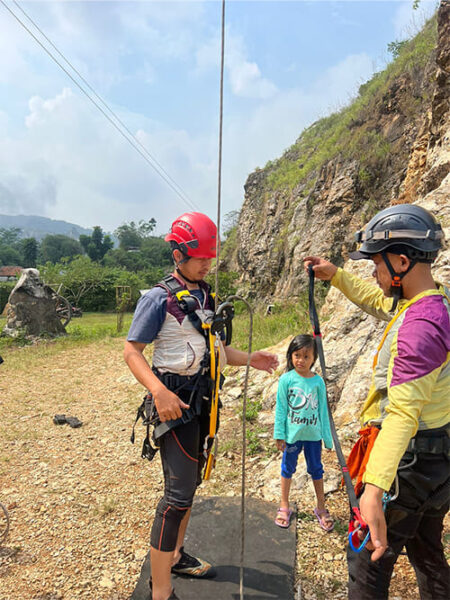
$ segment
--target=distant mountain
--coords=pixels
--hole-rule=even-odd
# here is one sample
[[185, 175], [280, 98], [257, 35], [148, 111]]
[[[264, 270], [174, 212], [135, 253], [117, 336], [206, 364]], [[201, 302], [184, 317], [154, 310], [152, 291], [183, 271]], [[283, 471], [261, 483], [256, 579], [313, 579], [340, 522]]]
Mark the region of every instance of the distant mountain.
[[0, 228], [20, 228], [21, 232], [20, 237], [24, 238], [33, 237], [39, 241], [49, 234], [62, 234], [78, 240], [79, 237], [82, 233], [88, 235], [92, 233], [92, 229], [87, 229], [75, 224], [60, 220], [55, 220], [45, 217], [29, 215], [19, 215], [13, 216], [0, 214]]

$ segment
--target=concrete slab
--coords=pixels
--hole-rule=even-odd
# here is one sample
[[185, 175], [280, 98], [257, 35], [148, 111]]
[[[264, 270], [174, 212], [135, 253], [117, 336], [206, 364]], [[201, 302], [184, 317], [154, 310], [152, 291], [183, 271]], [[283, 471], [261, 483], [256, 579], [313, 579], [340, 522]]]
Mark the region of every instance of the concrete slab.
[[[181, 577], [174, 577], [174, 586], [179, 600], [239, 600], [239, 581], [240, 549], [240, 498], [230, 497], [199, 497], [195, 500], [185, 542], [186, 552], [203, 557], [216, 566], [217, 578], [203, 580]], [[295, 522], [294, 518], [289, 529], [278, 528], [274, 523], [277, 506], [271, 503], [247, 497], [246, 510], [244, 589], [245, 600], [294, 600], [294, 576], [296, 543]], [[149, 554], [146, 556], [139, 580], [130, 600], [150, 600], [148, 582], [150, 574]]]

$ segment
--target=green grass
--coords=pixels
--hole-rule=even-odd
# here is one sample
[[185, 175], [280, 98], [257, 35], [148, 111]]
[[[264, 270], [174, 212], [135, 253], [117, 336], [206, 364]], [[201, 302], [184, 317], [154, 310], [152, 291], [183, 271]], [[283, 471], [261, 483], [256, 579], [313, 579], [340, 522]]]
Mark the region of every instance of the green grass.
[[[48, 338], [47, 345], [45, 338], [41, 344], [55, 348], [67, 348], [72, 346], [110, 337], [124, 337], [131, 323], [132, 314], [127, 312], [124, 316], [122, 331], [117, 333], [117, 313], [84, 313], [81, 318], [72, 319], [66, 328], [68, 335], [55, 338]], [[0, 351], [18, 347], [30, 344], [30, 341], [21, 335], [17, 338], [0, 337]], [[1, 331], [6, 323], [6, 317], [0, 317], [0, 329]]]
[[130, 326], [132, 318], [132, 313], [127, 313], [124, 315], [122, 331], [117, 333], [117, 313], [84, 313], [82, 318], [72, 319], [67, 328], [66, 327], [69, 337], [81, 339], [93, 340], [108, 336], [115, 337], [121, 337], [125, 335]]
[[[256, 309], [253, 316], [252, 350], [257, 350], [273, 346], [287, 337], [303, 333], [311, 333], [311, 327], [308, 314], [308, 302], [306, 293], [304, 293], [298, 299], [275, 304], [272, 315], [265, 315], [265, 307]], [[236, 302], [237, 313], [233, 320], [233, 332], [232, 345], [241, 350], [247, 351], [249, 342], [249, 331], [250, 323], [247, 311], [241, 312], [240, 304]], [[320, 283], [317, 287], [316, 303], [318, 307], [322, 304], [328, 288]]]

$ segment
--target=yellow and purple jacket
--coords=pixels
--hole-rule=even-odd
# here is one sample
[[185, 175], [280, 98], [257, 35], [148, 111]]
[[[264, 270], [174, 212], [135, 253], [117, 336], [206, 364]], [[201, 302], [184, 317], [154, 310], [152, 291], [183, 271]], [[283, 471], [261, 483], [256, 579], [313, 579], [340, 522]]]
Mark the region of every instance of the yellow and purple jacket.
[[380, 288], [340, 269], [330, 282], [350, 300], [366, 312], [389, 323], [383, 335], [374, 359], [372, 382], [361, 415], [361, 425], [382, 426], [369, 457], [363, 480], [388, 491], [394, 479], [398, 465], [411, 439], [418, 430], [432, 429], [446, 426], [450, 420], [450, 321], [449, 290], [442, 286], [421, 293], [409, 300], [400, 300], [395, 316], [388, 314], [393, 299], [386, 298]]

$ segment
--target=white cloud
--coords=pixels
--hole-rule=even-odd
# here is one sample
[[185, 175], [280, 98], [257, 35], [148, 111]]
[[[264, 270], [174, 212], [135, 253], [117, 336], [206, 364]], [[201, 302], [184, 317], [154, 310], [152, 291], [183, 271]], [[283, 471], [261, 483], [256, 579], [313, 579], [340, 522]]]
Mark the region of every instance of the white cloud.
[[39, 123], [45, 122], [47, 114], [53, 112], [63, 105], [66, 99], [72, 97], [72, 90], [69, 88], [64, 88], [61, 94], [59, 94], [54, 98], [44, 100], [38, 96], [35, 96], [30, 99], [29, 104], [30, 114], [26, 116], [25, 122], [27, 127], [31, 128]]
[[[27, 126], [20, 138], [0, 137], [0, 212], [39, 214], [67, 220], [87, 226], [99, 224], [108, 229], [113, 229], [126, 220], [155, 217], [160, 231], [166, 230], [174, 213], [186, 210], [186, 206], [141, 157], [127, 143], [104, 118], [79, 96], [67, 88], [50, 98], [33, 97], [29, 102], [29, 113], [26, 118]], [[181, 182], [186, 191], [198, 207], [206, 212], [211, 213], [211, 191], [215, 185], [216, 175], [211, 165], [212, 141], [200, 135], [193, 140], [186, 131], [169, 129], [140, 115], [123, 113], [122, 118], [127, 122], [139, 122], [144, 125], [138, 133], [139, 140], [151, 149], [157, 149], [157, 159], [177, 182]]]
[[370, 77], [374, 70], [374, 64], [372, 59], [364, 53], [349, 55], [337, 64], [332, 66], [317, 80], [312, 89], [312, 93], [322, 97], [328, 98], [333, 102], [326, 106], [341, 106], [347, 104], [351, 98], [355, 95], [360, 85]]
[[[229, 79], [232, 92], [237, 96], [247, 98], [266, 99], [276, 94], [277, 88], [275, 84], [263, 76], [257, 63], [248, 58], [245, 44], [241, 37], [235, 35], [227, 28], [226, 37], [225, 72]], [[215, 35], [197, 49], [195, 55], [196, 67], [199, 71], [219, 68], [220, 60], [220, 39]]]
[[269, 98], [275, 94], [277, 90], [276, 86], [270, 81], [262, 76], [258, 65], [254, 62], [250, 62], [244, 59], [240, 55], [235, 56], [231, 55], [228, 61], [228, 66], [231, 88], [235, 95], [244, 97], [265, 99]]
[[[29, 113], [26, 117], [27, 128], [21, 138], [0, 137], [0, 180], [6, 183], [6, 188], [0, 190], [0, 212], [31, 212], [71, 221], [86, 226], [100, 224], [107, 229], [113, 229], [126, 220], [155, 217], [158, 222], [158, 231], [165, 232], [174, 214], [187, 208], [170, 188], [157, 176], [151, 168], [80, 94], [65, 88], [50, 98], [34, 97], [29, 101]], [[323, 73], [309, 91], [298, 88], [276, 93], [256, 104], [251, 113], [225, 114], [224, 135], [223, 212], [240, 207], [243, 196], [243, 185], [249, 172], [277, 156], [292, 143], [304, 128], [328, 111], [330, 106], [347, 101], [349, 90], [353, 90], [371, 74], [371, 61], [365, 54], [349, 56]], [[217, 192], [217, 130], [190, 135], [184, 129], [175, 129], [158, 122], [122, 109], [119, 116], [135, 131], [138, 138], [181, 186], [199, 208], [214, 217]], [[242, 80], [250, 85], [257, 72], [249, 72]], [[18, 208], [13, 211], [14, 198]]]

